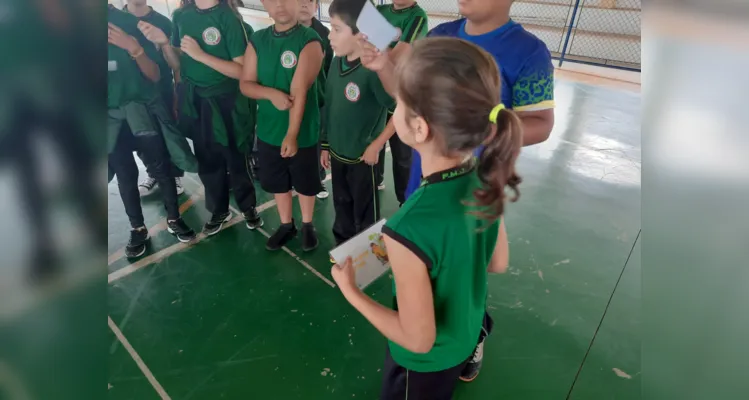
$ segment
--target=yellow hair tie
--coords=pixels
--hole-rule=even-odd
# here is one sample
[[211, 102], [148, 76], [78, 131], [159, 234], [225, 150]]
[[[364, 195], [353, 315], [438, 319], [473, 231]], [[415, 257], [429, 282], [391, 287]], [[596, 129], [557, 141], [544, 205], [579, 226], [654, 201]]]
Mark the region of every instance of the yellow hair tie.
[[493, 109], [490, 114], [489, 120], [496, 125], [497, 121], [498, 115], [501, 110], [505, 109], [505, 105], [501, 103], [496, 106]]

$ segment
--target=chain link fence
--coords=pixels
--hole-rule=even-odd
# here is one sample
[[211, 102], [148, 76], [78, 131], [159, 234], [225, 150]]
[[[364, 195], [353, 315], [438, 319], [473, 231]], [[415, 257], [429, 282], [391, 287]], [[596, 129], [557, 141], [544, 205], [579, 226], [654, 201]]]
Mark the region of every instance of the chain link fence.
[[[641, 39], [640, 35], [641, 21], [641, 0], [516, 0], [513, 4], [510, 15], [512, 19], [521, 24], [545, 43], [554, 58], [559, 59], [561, 64], [564, 60], [639, 71], [641, 62]], [[420, 0], [419, 4], [428, 14], [430, 30], [439, 24], [460, 18], [457, 0]], [[328, 7], [332, 0], [320, 0], [320, 11], [318, 17], [321, 21], [329, 21]], [[260, 0], [242, 0], [246, 8], [264, 10]], [[376, 4], [390, 4], [392, 0], [372, 0]]]

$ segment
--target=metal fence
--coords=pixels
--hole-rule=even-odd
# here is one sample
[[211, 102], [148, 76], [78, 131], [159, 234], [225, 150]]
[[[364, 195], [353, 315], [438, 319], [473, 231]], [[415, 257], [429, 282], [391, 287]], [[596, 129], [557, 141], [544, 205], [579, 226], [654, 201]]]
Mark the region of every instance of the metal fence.
[[[560, 64], [567, 61], [639, 71], [641, 63], [641, 0], [516, 0], [513, 4], [510, 15], [512, 19], [521, 24], [545, 43], [554, 58], [560, 60]], [[418, 3], [428, 13], [430, 29], [442, 23], [460, 18], [457, 0], [422, 0]], [[328, 8], [331, 0], [321, 0], [319, 18], [323, 21], [329, 21]], [[260, 10], [264, 10], [260, 0], [243, 0], [245, 7]], [[377, 4], [389, 4], [392, 0], [373, 0]]]

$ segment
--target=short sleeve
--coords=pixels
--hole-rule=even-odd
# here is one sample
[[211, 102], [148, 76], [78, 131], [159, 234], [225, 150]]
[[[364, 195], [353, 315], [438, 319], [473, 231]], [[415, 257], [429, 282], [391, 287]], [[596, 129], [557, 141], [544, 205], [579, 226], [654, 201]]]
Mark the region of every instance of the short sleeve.
[[[426, 266], [431, 272], [434, 266], [434, 254], [430, 254], [429, 248], [420, 244], [418, 228], [419, 224], [414, 221], [418, 219], [413, 210], [402, 208], [386, 222], [382, 229], [382, 233], [388, 236], [405, 247], [420, 259]], [[413, 203], [418, 201], [418, 199], [410, 199], [409, 201]], [[418, 196], [418, 193], [413, 196]]]
[[171, 45], [176, 48], [180, 47], [181, 38], [180, 37], [179, 25], [180, 15], [179, 10], [176, 10], [173, 15], [172, 22]]
[[545, 46], [540, 46], [525, 62], [521, 68], [516, 80], [512, 86], [512, 108], [516, 111], [536, 111], [554, 108], [554, 69], [549, 52]]
[[369, 76], [369, 84], [373, 91], [378, 103], [383, 107], [390, 109], [395, 107], [395, 100], [388, 94], [383, 85], [377, 74], [372, 71]]
[[245, 31], [242, 20], [231, 12], [227, 12], [226, 20], [224, 24], [224, 28], [222, 33], [225, 39], [229, 55], [232, 59], [243, 56], [245, 52], [250, 37], [250, 33]]
[[428, 21], [425, 13], [418, 13], [407, 25], [402, 34], [400, 41], [408, 43], [412, 43], [416, 40], [424, 37], [427, 35], [428, 25]]

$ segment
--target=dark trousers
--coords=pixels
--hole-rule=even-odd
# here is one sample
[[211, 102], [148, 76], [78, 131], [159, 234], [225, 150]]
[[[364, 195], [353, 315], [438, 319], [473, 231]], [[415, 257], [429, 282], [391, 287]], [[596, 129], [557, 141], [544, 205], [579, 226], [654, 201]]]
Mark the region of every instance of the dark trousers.
[[[463, 362], [456, 366], [445, 370], [425, 373], [408, 370], [395, 362], [390, 353], [388, 345], [385, 358], [383, 378], [380, 400], [452, 400], [453, 393], [462, 371], [473, 356], [473, 353]], [[482, 342], [491, 332], [493, 327], [493, 322], [490, 316], [486, 312], [483, 322], [478, 342]]]
[[379, 202], [375, 179], [375, 166], [370, 166], [364, 163], [348, 164], [337, 159], [331, 155], [331, 167], [333, 196], [335, 215], [333, 230], [334, 236], [337, 246], [374, 224], [379, 216]]
[[[403, 204], [406, 198], [405, 193], [408, 183], [411, 164], [412, 149], [401, 141], [396, 133], [389, 139], [389, 143], [391, 151], [394, 186], [395, 193], [399, 204]], [[380, 151], [379, 161], [377, 167], [377, 184], [384, 182], [385, 164], [385, 147]], [[388, 114], [388, 123], [393, 115]]]
[[[174, 103], [174, 97], [173, 88], [170, 86], [169, 90], [165, 89], [160, 91], [161, 96], [168, 110], [172, 110]], [[175, 178], [180, 178], [184, 176], [184, 172], [175, 165], [170, 161], [169, 166], [169, 175]], [[155, 176], [152, 174], [147, 165], [141, 151], [138, 151], [137, 154], [146, 167], [147, 171], [149, 177], [155, 179]]]
[[206, 204], [206, 209], [214, 215], [224, 214], [229, 211], [229, 188], [233, 190], [236, 201], [240, 211], [244, 213], [249, 211], [256, 206], [256, 193], [252, 176], [249, 155], [237, 148], [231, 113], [235, 103], [235, 94], [220, 96], [216, 98], [221, 114], [227, 128], [228, 146], [223, 146], [215, 142], [212, 124], [210, 104], [204, 99], [198, 99], [196, 105], [200, 115], [198, 128], [196, 132], [197, 136], [193, 142], [195, 154], [198, 162], [198, 174], [205, 188]]
[[159, 132], [144, 132], [135, 137], [125, 121], [123, 121], [123, 126], [119, 135], [114, 149], [108, 159], [109, 166], [116, 175], [120, 194], [126, 213], [133, 228], [144, 227], [144, 222], [138, 185], [138, 177], [139, 171], [132, 151], [138, 151], [142, 156], [144, 163], [147, 167], [150, 175], [154, 177], [160, 186], [168, 220], [175, 220], [180, 217], [176, 185], [169, 168], [171, 164], [170, 157], [163, 138]]

